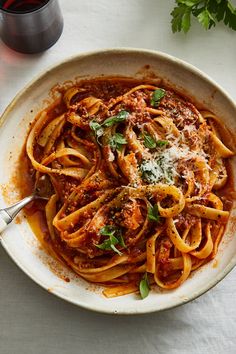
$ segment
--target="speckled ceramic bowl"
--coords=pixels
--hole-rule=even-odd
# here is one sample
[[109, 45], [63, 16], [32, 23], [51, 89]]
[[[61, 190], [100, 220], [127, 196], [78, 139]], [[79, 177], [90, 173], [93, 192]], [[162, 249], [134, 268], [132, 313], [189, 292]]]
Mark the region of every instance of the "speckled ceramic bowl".
[[[46, 103], [50, 89], [56, 84], [79, 77], [86, 78], [103, 75], [108, 76], [151, 77], [155, 75], [162, 78], [177, 89], [205, 105], [224, 120], [232, 132], [236, 132], [236, 105], [224, 90], [203, 73], [194, 67], [178, 59], [162, 53], [137, 49], [110, 49], [97, 52], [81, 54], [56, 65], [35, 79], [17, 95], [1, 117], [0, 142], [0, 179], [1, 187], [0, 206], [4, 207], [17, 196], [14, 192], [11, 178], [25, 138], [28, 124]], [[236, 242], [234, 221], [236, 214], [235, 205], [234, 205], [228, 225], [216, 259], [194, 273], [182, 286], [175, 290], [167, 292], [160, 292], [155, 288], [146, 299], [141, 300], [137, 295], [133, 294], [111, 299], [105, 298], [101, 292], [101, 288], [96, 287], [77, 277], [71, 272], [46, 255], [40, 246], [25, 219], [21, 218], [21, 222], [14, 223], [5, 230], [1, 238], [2, 245], [19, 267], [35, 281], [50, 292], [70, 302], [88, 309], [111, 314], [141, 314], [170, 308], [187, 302], [202, 294], [219, 282], [236, 264]], [[64, 277], [70, 278], [70, 282], [65, 282]], [[233, 164], [236, 169], [235, 158]]]

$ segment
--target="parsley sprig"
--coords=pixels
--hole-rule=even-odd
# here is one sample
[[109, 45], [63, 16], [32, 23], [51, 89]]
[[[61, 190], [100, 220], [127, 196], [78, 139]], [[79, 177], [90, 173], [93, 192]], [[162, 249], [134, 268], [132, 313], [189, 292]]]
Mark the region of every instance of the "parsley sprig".
[[124, 248], [126, 248], [126, 246], [120, 229], [114, 226], [110, 225], [106, 225], [100, 229], [100, 234], [108, 237], [103, 243], [96, 245], [97, 248], [104, 250], [112, 250], [121, 256], [122, 254], [116, 247], [116, 245], [119, 245], [123, 247]]
[[206, 30], [211, 28], [217, 24], [215, 23], [223, 21], [225, 25], [234, 30], [236, 30], [236, 9], [229, 0], [175, 0], [176, 4], [177, 4], [171, 13], [172, 17], [172, 29], [173, 33], [183, 31], [186, 33], [189, 31], [191, 24], [191, 16], [195, 17], [198, 21]]

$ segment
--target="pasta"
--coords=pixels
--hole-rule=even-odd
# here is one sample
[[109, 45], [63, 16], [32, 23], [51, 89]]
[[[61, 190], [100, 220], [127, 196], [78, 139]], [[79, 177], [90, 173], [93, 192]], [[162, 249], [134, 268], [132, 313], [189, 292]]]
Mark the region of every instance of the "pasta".
[[192, 103], [169, 88], [160, 87], [160, 81], [154, 84], [118, 79], [97, 79], [81, 82], [61, 92], [61, 98], [38, 115], [30, 128], [26, 144], [26, 153], [30, 162], [28, 167], [34, 180], [45, 174], [49, 177], [54, 191], [47, 204], [40, 204], [41, 215], [47, 226], [46, 235], [42, 241], [52, 255], [64, 263], [85, 280], [103, 285], [105, 296], [112, 297], [140, 291], [141, 297], [146, 297], [153, 283], [164, 289], [174, 289], [181, 285], [192, 272], [215, 257], [229, 216], [230, 206], [230, 197], [224, 197], [225, 186], [229, 183], [229, 171], [227, 161], [235, 153], [220, 140], [221, 124], [214, 114], [205, 110], [198, 110]]

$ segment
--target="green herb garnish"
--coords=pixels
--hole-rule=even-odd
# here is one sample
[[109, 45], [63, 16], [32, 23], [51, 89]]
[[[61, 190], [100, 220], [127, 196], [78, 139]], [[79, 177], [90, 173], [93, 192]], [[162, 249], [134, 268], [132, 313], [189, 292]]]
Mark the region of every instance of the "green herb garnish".
[[164, 140], [158, 140], [156, 143], [156, 144], [158, 147], [162, 147], [168, 145], [168, 141]]
[[129, 112], [128, 112], [124, 110], [121, 111], [115, 116], [107, 118], [102, 124], [103, 125], [106, 127], [109, 127], [113, 125], [114, 124], [119, 123], [125, 120], [126, 120], [129, 115]]
[[103, 135], [104, 131], [103, 127], [102, 126], [102, 125], [97, 122], [93, 120], [93, 121], [90, 122], [89, 125], [92, 130], [93, 130], [96, 137], [98, 143], [100, 144], [98, 139]]
[[225, 25], [234, 30], [236, 30], [236, 9], [229, 0], [175, 0], [177, 5], [171, 13], [172, 17], [172, 31], [177, 32], [184, 31], [186, 34], [189, 30], [191, 25], [191, 16], [194, 16], [203, 27], [207, 30], [216, 25], [216, 22], [220, 22], [223, 21]]
[[160, 221], [160, 217], [157, 204], [153, 205], [155, 206], [149, 206], [148, 209], [148, 219], [152, 221], [158, 222]]
[[127, 144], [127, 140], [125, 138], [123, 134], [119, 133], [116, 133], [110, 138], [109, 143], [113, 151], [114, 150], [121, 150], [122, 146], [126, 144]]
[[157, 89], [152, 93], [152, 97], [150, 102], [151, 106], [155, 107], [159, 107], [158, 106], [161, 100], [165, 95], [165, 90], [163, 89]]
[[[122, 111], [121, 111], [115, 116], [107, 118], [105, 121], [100, 124], [94, 120], [92, 120], [89, 124], [90, 128], [93, 130], [96, 137], [98, 143], [100, 144], [99, 139], [104, 133], [104, 127], [110, 127], [114, 124], [119, 123], [123, 121], [128, 117], [129, 114], [130, 113], [124, 110]], [[121, 142], [120, 144], [122, 144]]]
[[114, 226], [112, 225], [107, 225], [103, 227], [100, 230], [100, 234], [106, 236], [114, 235], [115, 231], [116, 233], [118, 229]]
[[152, 149], [156, 148], [157, 144], [154, 138], [145, 132], [144, 132], [142, 136], [144, 140], [144, 143], [145, 147], [150, 148], [148, 149]]
[[126, 248], [126, 246], [120, 229], [114, 226], [110, 225], [106, 225], [100, 229], [100, 234], [104, 236], [108, 236], [108, 240], [107, 238], [103, 243], [96, 245], [97, 248], [104, 250], [112, 250], [117, 253], [118, 253], [120, 257], [122, 254], [116, 247], [116, 245], [119, 245], [125, 248]]
[[119, 238], [119, 243], [123, 248], [127, 248], [126, 244], [125, 243], [122, 235], [120, 235]]
[[100, 129], [101, 129], [101, 125], [97, 122], [93, 120], [94, 121], [90, 121], [89, 125], [92, 130], [96, 132], [97, 131]]
[[142, 299], [146, 298], [148, 295], [150, 290], [148, 278], [147, 273], [145, 273], [139, 284], [139, 288], [140, 294]]

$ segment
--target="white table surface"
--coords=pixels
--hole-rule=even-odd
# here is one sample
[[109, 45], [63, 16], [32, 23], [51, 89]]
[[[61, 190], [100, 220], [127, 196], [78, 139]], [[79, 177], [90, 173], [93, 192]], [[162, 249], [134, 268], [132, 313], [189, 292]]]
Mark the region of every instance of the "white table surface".
[[[139, 354], [206, 353], [211, 354], [219, 353], [236, 354], [236, 269], [229, 274], [221, 283], [204, 295], [187, 305], [160, 313], [131, 317], [115, 317], [89, 312], [61, 300], [43, 290], [23, 273], [0, 247], [0, 354], [28, 353], [39, 354], [45, 353], [54, 354], [132, 353]], [[109, 47], [137, 47], [159, 50], [183, 59], [193, 64], [208, 74], [221, 85], [236, 99], [236, 32], [231, 31], [221, 25], [210, 31], [203, 30], [195, 22], [188, 34], [172, 34], [170, 27], [170, 12], [175, 0], [60, 0], [65, 22], [64, 30], [61, 38], [51, 49], [41, 54], [28, 56], [14, 52], [7, 48], [0, 40], [0, 114], [19, 90], [36, 75], [51, 65], [62, 59], [80, 52]]]

